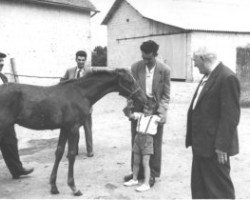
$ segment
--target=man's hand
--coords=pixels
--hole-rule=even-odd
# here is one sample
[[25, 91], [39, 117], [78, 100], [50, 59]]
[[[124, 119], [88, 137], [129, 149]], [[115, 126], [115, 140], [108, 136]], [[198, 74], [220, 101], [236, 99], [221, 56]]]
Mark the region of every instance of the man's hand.
[[131, 114], [131, 110], [127, 105], [123, 110], [124, 115], [127, 117], [129, 117]]
[[133, 100], [129, 99], [128, 101], [127, 99], [127, 107], [131, 109], [134, 108], [134, 104]]
[[217, 158], [219, 163], [221, 164], [225, 164], [226, 163], [228, 158], [227, 157], [227, 153], [219, 150], [217, 148], [215, 151], [217, 154]]
[[162, 114], [157, 115], [160, 117], [160, 121], [157, 123], [162, 124], [166, 123], [166, 116]]
[[134, 100], [129, 100], [128, 99], [127, 104], [126, 106], [123, 110], [124, 115], [130, 118], [131, 113], [133, 108], [134, 108], [133, 101]]

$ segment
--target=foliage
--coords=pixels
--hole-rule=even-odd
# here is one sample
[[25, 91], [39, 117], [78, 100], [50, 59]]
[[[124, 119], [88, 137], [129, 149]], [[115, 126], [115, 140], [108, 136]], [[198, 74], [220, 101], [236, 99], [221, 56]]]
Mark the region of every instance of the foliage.
[[96, 46], [92, 52], [92, 66], [107, 66], [107, 47], [97, 46]]

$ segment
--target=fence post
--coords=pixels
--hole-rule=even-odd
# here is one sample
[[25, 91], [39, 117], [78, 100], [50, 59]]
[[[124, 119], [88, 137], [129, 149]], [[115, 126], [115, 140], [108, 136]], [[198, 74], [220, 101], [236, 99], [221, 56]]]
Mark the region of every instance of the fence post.
[[14, 81], [17, 83], [19, 83], [19, 80], [16, 69], [16, 65], [15, 58], [10, 58], [11, 69], [13, 74]]

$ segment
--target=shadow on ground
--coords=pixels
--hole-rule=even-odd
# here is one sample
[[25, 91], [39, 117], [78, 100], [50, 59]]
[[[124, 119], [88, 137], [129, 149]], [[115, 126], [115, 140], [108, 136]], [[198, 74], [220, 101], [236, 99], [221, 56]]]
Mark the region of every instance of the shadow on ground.
[[[28, 146], [30, 147], [21, 149], [19, 151], [20, 156], [29, 155], [31, 155], [41, 151], [45, 149], [55, 149], [58, 141], [58, 138], [51, 138], [49, 139], [42, 139], [32, 140], [28, 141]], [[0, 155], [0, 159], [2, 159], [2, 155]]]

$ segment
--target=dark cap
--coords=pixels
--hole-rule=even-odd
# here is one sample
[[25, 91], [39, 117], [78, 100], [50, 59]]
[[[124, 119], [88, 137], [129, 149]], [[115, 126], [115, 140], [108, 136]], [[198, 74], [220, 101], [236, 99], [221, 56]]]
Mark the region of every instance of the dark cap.
[[0, 58], [5, 58], [6, 56], [6, 54], [0, 52]]

